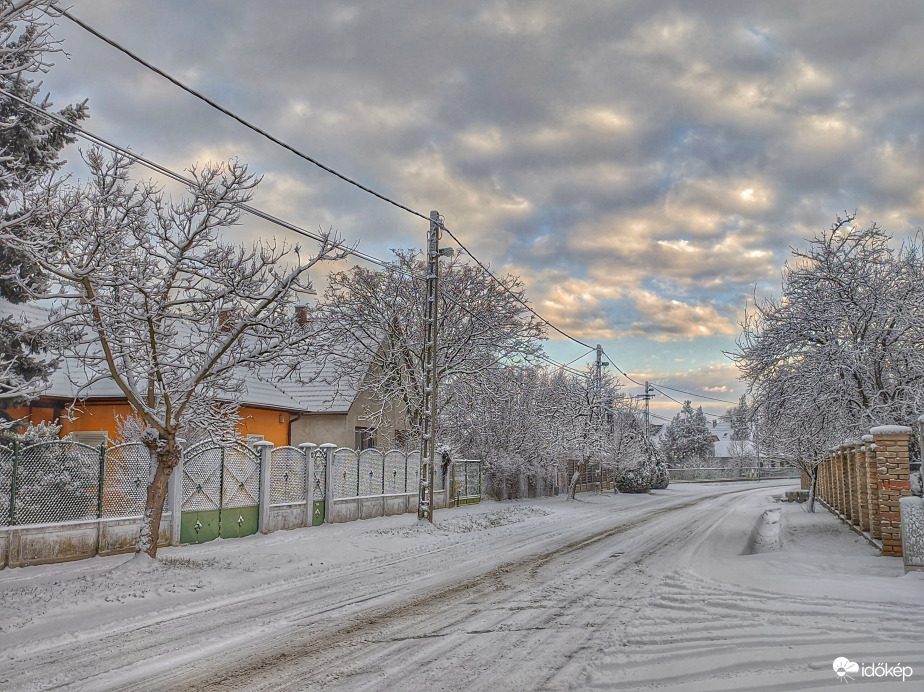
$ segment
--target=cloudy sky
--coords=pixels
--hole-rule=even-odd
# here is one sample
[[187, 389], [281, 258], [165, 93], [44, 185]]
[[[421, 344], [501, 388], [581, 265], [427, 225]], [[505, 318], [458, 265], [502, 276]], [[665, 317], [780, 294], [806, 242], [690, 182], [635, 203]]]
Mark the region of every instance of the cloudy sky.
[[[591, 344], [600, 342], [618, 366], [634, 376], [710, 396], [735, 399], [745, 390], [724, 351], [732, 349], [747, 301], [775, 290], [788, 250], [847, 210], [902, 236], [924, 225], [924, 76], [924, 3], [908, 2], [797, 1], [635, 2], [322, 2], [165, 1], [150, 3], [75, 0], [71, 11], [103, 33], [303, 151], [422, 212], [438, 209], [450, 227], [484, 262], [522, 277], [535, 308], [558, 326]], [[239, 157], [264, 177], [254, 204], [308, 229], [333, 228], [371, 254], [386, 257], [391, 247], [422, 247], [427, 224], [350, 187], [251, 133], [62, 18], [56, 32], [69, 54], [44, 78], [56, 104], [89, 98], [89, 129], [178, 170], [198, 161]], [[580, 358], [586, 349], [555, 339], [546, 348], [560, 362]], [[660, 396], [652, 409], [669, 417], [680, 407]], [[285, 235], [249, 220], [240, 233]], [[702, 399], [704, 409], [721, 414], [726, 405]]]

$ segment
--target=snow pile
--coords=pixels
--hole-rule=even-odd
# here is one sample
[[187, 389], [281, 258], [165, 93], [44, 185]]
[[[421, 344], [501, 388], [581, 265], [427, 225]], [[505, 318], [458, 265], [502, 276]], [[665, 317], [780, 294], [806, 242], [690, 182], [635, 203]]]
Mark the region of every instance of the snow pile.
[[432, 524], [425, 522], [418, 522], [411, 526], [391, 529], [383, 529], [376, 532], [382, 535], [397, 536], [408, 536], [424, 534], [433, 535], [442, 535], [475, 532], [522, 522], [535, 517], [547, 516], [550, 512], [540, 507], [526, 505], [505, 507], [501, 509], [484, 513], [472, 513], [460, 515], [454, 514], [447, 514], [442, 517], [442, 512], [436, 512], [436, 521]]
[[764, 511], [754, 528], [749, 543], [748, 554], [757, 554], [778, 551], [782, 549], [781, 521], [782, 509], [769, 509]]
[[891, 435], [910, 434], [912, 431], [911, 427], [899, 425], [883, 425], [872, 428], [870, 431], [872, 435]]

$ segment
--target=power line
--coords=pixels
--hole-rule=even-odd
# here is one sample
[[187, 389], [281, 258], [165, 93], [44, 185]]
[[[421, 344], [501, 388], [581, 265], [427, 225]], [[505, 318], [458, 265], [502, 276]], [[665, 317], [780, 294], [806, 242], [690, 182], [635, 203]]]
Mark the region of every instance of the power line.
[[[64, 125], [86, 140], [121, 154], [157, 173], [188, 186], [194, 185], [194, 181], [170, 169], [126, 148], [111, 142], [88, 130], [15, 95], [0, 87], [0, 93], [28, 108], [37, 114]], [[317, 241], [323, 241], [323, 237], [299, 227], [260, 209], [244, 203], [236, 202], [233, 204], [243, 211], [293, 232]], [[388, 267], [394, 263], [348, 247], [347, 253], [363, 260], [382, 267]], [[471, 310], [447, 291], [441, 292], [449, 301], [486, 326], [491, 326], [484, 318]], [[533, 354], [538, 359], [579, 376], [585, 376], [585, 373], [554, 360], [544, 354]], [[426, 277], [399, 269], [399, 272], [411, 278], [423, 281]]]
[[[688, 395], [700, 399], [705, 399], [733, 405], [737, 405], [739, 402], [713, 397], [703, 394], [698, 394], [659, 383], [649, 382], [650, 386], [655, 386]], [[612, 364], [622, 375], [635, 384], [639, 386], [645, 386], [639, 382], [626, 373], [617, 365], [613, 361], [612, 357], [606, 354]], [[675, 401], [672, 397], [668, 397]]]
[[740, 402], [722, 399], [702, 394], [698, 394], [661, 384], [659, 386], [666, 389], [685, 394], [701, 399], [706, 399], [729, 404], [736, 405]]
[[[55, 6], [56, 11], [83, 29], [156, 74], [240, 124], [293, 154], [351, 185], [393, 206], [429, 222], [430, 217], [365, 185], [312, 157], [254, 124], [154, 65], [113, 39], [107, 36], [61, 7]], [[442, 221], [436, 221], [437, 225], [445, 231], [475, 262], [480, 268], [506, 292], [510, 294], [526, 310], [558, 334], [593, 351], [593, 346], [568, 333], [541, 315], [488, 269]], [[240, 207], [261, 218], [316, 240], [321, 238], [259, 210], [242, 204]], [[177, 181], [187, 183], [186, 179], [156, 164], [138, 159], [138, 161]], [[383, 260], [357, 252], [350, 252], [356, 257], [381, 265]], [[613, 358], [607, 354], [611, 364], [629, 380], [639, 386], [643, 386], [617, 366]], [[694, 396], [698, 395], [662, 385], [666, 388]], [[703, 396], [702, 398], [731, 403], [714, 397]], [[116, 146], [106, 142], [107, 146]]]
[[[430, 217], [366, 186], [297, 149], [228, 109], [159, 68], [63, 9], [56, 8], [62, 15], [93, 35], [191, 95], [263, 137], [310, 163], [354, 186], [392, 205], [429, 222]], [[525, 309], [547, 325], [551, 329], [568, 339], [590, 349], [594, 347], [569, 334], [542, 316], [512, 291], [491, 272], [441, 221], [436, 221], [437, 225], [449, 234], [458, 245], [505, 291], [511, 294]]]
[[402, 210], [429, 221], [429, 217], [370, 188], [328, 166], [281, 140], [226, 108], [147, 61], [112, 39], [103, 34], [62, 8], [56, 6], [56, 10], [69, 20], [145, 67], [172, 83], [176, 86], [265, 138], [310, 163], [354, 186]]
[[[657, 386], [652, 384], [651, 387], [660, 393], [667, 398], [674, 402], [683, 406], [683, 402], [681, 402], [675, 398], [665, 392]], [[718, 419], [722, 418], [722, 414], [714, 414], [703, 410], [704, 415], [710, 416], [710, 417]]]
[[596, 349], [591, 349], [585, 353], [566, 364], [568, 366], [569, 366], [581, 359], [594, 352], [595, 350]]

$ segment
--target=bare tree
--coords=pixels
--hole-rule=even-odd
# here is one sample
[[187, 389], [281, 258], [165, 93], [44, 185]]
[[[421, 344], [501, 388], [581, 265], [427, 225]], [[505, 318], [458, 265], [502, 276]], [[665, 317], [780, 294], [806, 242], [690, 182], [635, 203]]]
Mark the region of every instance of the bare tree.
[[248, 377], [280, 378], [296, 372], [311, 339], [314, 322], [293, 320], [294, 305], [310, 291], [307, 271], [323, 260], [343, 257], [337, 240], [325, 234], [315, 253], [304, 258], [299, 248], [259, 241], [249, 248], [233, 246], [219, 239], [221, 230], [237, 223], [258, 181], [239, 162], [190, 169], [191, 186], [185, 199], [171, 200], [151, 184], [131, 181], [127, 159], [106, 156], [94, 148], [84, 157], [90, 169], [90, 181], [78, 188], [59, 184], [45, 186], [34, 206], [37, 212], [24, 232], [1, 237], [31, 258], [51, 279], [46, 291], [29, 287], [30, 296], [54, 299], [57, 305], [47, 329], [65, 353], [85, 369], [84, 392], [100, 380], [113, 380], [146, 427], [142, 437], [155, 459], [137, 551], [156, 557], [158, 536], [168, 479], [181, 458], [180, 434], [185, 426], [207, 427], [214, 420], [219, 426], [245, 389]]
[[759, 302], [746, 317], [736, 351], [731, 354], [748, 384], [760, 419], [758, 444], [773, 458], [787, 461], [809, 474], [813, 499], [818, 462], [828, 449], [849, 439], [856, 439], [875, 424], [911, 423], [924, 405], [924, 354], [921, 350], [924, 329], [920, 316], [924, 301], [924, 263], [919, 238], [893, 249], [890, 236], [875, 224], [864, 228], [854, 225], [855, 215], [845, 215], [809, 242], [807, 249], [793, 249], [794, 260], [784, 268], [780, 298]]
[[[348, 271], [331, 274], [322, 304], [323, 318], [329, 328], [326, 333], [328, 353], [343, 355], [346, 351], [350, 357], [335, 360], [342, 364], [340, 374], [367, 392], [370, 401], [377, 402], [363, 413], [371, 428], [379, 427], [387, 421], [390, 405], [402, 408], [415, 433], [421, 428], [425, 354], [423, 313], [426, 297], [426, 265], [410, 252], [396, 251], [396, 259], [381, 270], [370, 270], [357, 266]], [[436, 360], [440, 385], [438, 406], [440, 411], [460, 387], [488, 387], [498, 365], [526, 361], [540, 352], [541, 324], [514, 296], [525, 299], [522, 282], [511, 275], [500, 278], [507, 290], [499, 286], [479, 268], [468, 264], [458, 255], [444, 262], [440, 273], [439, 344]]]

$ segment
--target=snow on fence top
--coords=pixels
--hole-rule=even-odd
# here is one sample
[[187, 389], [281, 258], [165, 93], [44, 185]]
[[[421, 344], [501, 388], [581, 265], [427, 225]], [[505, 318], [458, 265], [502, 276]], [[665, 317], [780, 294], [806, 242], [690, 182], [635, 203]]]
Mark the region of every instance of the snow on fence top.
[[872, 428], [870, 431], [872, 435], [890, 435], [909, 434], [913, 431], [911, 427], [898, 425], [885, 425]]

